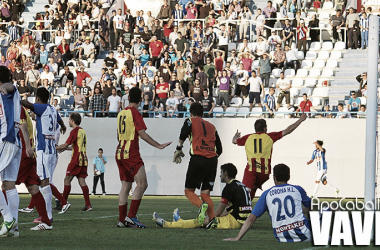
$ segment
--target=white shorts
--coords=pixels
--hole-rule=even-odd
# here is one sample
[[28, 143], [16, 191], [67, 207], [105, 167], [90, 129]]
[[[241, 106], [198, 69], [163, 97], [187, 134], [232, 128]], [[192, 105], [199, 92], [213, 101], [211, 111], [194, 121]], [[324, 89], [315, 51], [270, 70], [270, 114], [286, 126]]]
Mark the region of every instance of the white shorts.
[[44, 150], [38, 150], [36, 154], [37, 158], [37, 175], [39, 176], [40, 180], [45, 180], [43, 179], [51, 178], [52, 172], [54, 171], [56, 162], [56, 155], [54, 154], [47, 154], [42, 151]]
[[15, 144], [7, 141], [5, 141], [0, 144], [0, 177], [2, 181], [16, 181], [18, 176], [19, 169], [22, 151], [22, 149]]
[[321, 170], [317, 172], [317, 174], [316, 181], [320, 181], [322, 182], [327, 179], [327, 170], [325, 169], [326, 170]]

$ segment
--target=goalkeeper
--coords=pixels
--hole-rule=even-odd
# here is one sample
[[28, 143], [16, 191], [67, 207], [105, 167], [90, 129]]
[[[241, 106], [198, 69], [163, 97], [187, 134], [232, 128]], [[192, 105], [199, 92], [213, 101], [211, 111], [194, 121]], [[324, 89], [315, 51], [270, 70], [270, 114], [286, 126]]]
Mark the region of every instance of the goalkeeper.
[[[177, 147], [172, 161], [178, 164], [182, 162], [182, 158], [184, 154], [182, 150], [183, 144], [188, 136], [190, 143], [190, 153], [191, 157], [186, 175], [185, 186], [185, 196], [189, 199], [191, 203], [197, 207], [200, 207], [204, 201], [208, 205], [207, 214], [210, 220], [215, 219], [214, 204], [210, 197], [210, 193], [213, 189], [217, 168], [218, 158], [222, 152], [222, 145], [216, 129], [212, 124], [202, 119], [203, 111], [203, 106], [199, 103], [193, 103], [190, 107], [190, 116], [192, 117], [186, 119], [182, 128]], [[201, 190], [201, 200], [195, 193], [196, 188]]]
[[216, 217], [210, 221], [205, 217], [205, 211], [208, 205], [206, 203], [202, 204], [197, 218], [190, 220], [182, 220], [179, 215], [178, 209], [175, 209], [173, 218], [173, 222], [168, 222], [163, 219], [155, 212], [153, 214], [153, 219], [159, 227], [170, 228], [194, 228], [204, 226], [208, 229], [214, 228], [221, 229], [240, 229], [250, 214], [252, 210], [250, 192], [240, 181], [236, 180], [237, 169], [232, 163], [228, 163], [221, 166], [221, 170], [220, 174], [221, 182], [226, 184], [222, 192], [222, 197], [219, 205], [215, 212]]

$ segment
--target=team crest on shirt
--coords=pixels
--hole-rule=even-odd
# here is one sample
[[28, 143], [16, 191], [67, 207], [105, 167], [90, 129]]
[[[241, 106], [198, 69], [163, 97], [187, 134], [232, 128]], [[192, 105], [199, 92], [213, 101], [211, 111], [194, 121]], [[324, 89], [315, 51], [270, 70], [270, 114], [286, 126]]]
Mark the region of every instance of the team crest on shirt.
[[4, 106], [0, 105], [0, 118], [3, 118], [4, 116], [3, 107]]

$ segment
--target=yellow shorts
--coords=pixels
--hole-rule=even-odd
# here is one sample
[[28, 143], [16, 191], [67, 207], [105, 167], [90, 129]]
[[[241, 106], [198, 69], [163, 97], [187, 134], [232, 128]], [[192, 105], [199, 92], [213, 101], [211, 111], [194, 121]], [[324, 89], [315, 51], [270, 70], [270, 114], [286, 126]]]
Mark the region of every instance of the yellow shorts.
[[231, 214], [228, 214], [228, 215], [221, 217], [217, 217], [217, 223], [218, 221], [217, 229], [239, 229], [241, 228], [243, 224], [242, 224], [235, 219]]

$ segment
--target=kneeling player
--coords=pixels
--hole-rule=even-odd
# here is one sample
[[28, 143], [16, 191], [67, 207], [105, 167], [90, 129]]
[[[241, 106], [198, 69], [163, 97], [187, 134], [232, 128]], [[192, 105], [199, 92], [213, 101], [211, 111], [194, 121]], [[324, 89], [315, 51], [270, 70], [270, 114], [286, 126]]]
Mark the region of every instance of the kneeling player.
[[80, 211], [90, 211], [93, 209], [90, 202], [89, 193], [89, 189], [84, 179], [88, 176], [87, 171], [88, 161], [86, 153], [86, 144], [87, 142], [86, 133], [83, 128], [79, 126], [81, 122], [81, 117], [79, 113], [75, 112], [70, 114], [69, 120], [69, 124], [73, 129], [70, 133], [69, 137], [65, 143], [55, 148], [59, 152], [66, 150], [73, 150], [71, 160], [68, 166], [65, 179], [64, 180], [64, 191], [63, 196], [65, 200], [67, 200], [71, 190], [71, 183], [74, 177], [77, 177], [79, 184], [81, 187], [85, 201], [85, 207]]
[[[290, 168], [284, 164], [278, 164], [273, 169], [273, 177], [275, 184], [275, 186], [263, 192], [252, 212], [247, 219], [236, 238], [224, 239], [227, 241], [238, 241], [250, 230], [256, 219], [262, 216], [267, 210], [271, 218], [274, 236], [280, 242], [292, 242], [309, 241], [311, 240], [310, 221], [304, 216], [303, 211], [308, 212], [311, 206], [311, 201], [302, 187], [293, 185], [287, 183], [290, 178]], [[305, 210], [302, 209], [304, 205]]]
[[207, 229], [215, 228], [220, 229], [240, 229], [251, 212], [252, 210], [250, 192], [242, 183], [235, 179], [237, 172], [236, 168], [232, 163], [228, 163], [221, 166], [221, 182], [226, 184], [226, 185], [222, 192], [222, 198], [218, 207], [215, 212], [215, 218], [209, 222], [205, 214], [208, 207], [207, 203], [203, 203], [197, 218], [192, 220], [182, 220], [178, 213], [178, 209], [174, 210], [173, 222], [168, 222], [163, 219], [155, 212], [153, 214], [153, 219], [156, 223], [158, 225], [165, 228], [194, 228], [202, 226], [206, 226]]
[[[45, 200], [39, 189], [40, 180], [37, 174], [36, 165], [36, 159], [31, 145], [33, 145], [33, 125], [30, 117], [27, 111], [22, 106], [21, 110], [20, 123], [20, 136], [22, 144], [22, 153], [19, 171], [17, 180], [16, 185], [24, 183], [32, 197], [33, 203], [36, 207], [39, 214], [41, 223], [34, 227], [30, 230], [52, 230], [51, 222], [48, 217]], [[8, 232], [8, 237], [18, 237], [19, 233], [17, 229], [16, 230]]]

